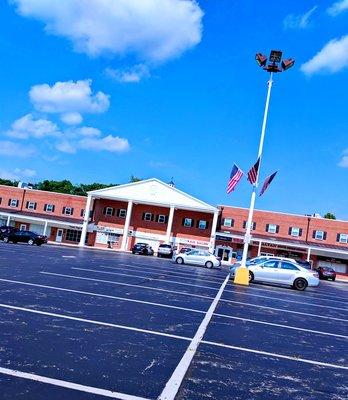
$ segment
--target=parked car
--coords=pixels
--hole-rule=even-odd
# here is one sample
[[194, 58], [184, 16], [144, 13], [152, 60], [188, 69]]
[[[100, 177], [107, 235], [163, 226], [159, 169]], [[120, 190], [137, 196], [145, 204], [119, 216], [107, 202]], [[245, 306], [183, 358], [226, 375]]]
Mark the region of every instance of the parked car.
[[317, 271], [319, 275], [319, 279], [326, 279], [326, 280], [330, 279], [333, 281], [335, 281], [336, 277], [336, 271], [331, 267], [320, 267], [316, 268], [316, 272]]
[[[282, 260], [291, 262], [296, 263], [295, 259], [282, 257], [272, 256], [258, 256], [247, 260], [246, 263], [247, 266], [252, 265], [259, 264], [268, 260]], [[239, 261], [233, 264], [236, 267], [241, 265], [241, 261]]]
[[154, 253], [154, 251], [150, 245], [146, 243], [137, 243], [133, 246], [132, 251], [133, 254], [147, 255], [152, 256]]
[[3, 240], [4, 236], [6, 236], [13, 232], [19, 231], [18, 230], [18, 229], [14, 227], [10, 226], [1, 226], [0, 229], [0, 240]]
[[157, 257], [165, 257], [172, 258], [174, 251], [172, 246], [168, 244], [160, 244], [157, 251]]
[[[257, 264], [251, 264], [247, 267], [249, 271], [249, 282], [257, 281], [291, 286], [296, 289], [301, 291], [306, 289], [308, 285], [314, 287], [319, 285], [319, 277], [318, 273], [314, 271], [310, 271], [296, 263], [279, 259], [273, 259], [261, 262]], [[234, 278], [237, 266], [231, 266], [230, 273], [231, 278]]]
[[47, 237], [43, 235], [40, 235], [34, 232], [30, 231], [23, 231], [17, 230], [4, 235], [3, 241], [7, 243], [9, 242], [16, 243], [29, 243], [27, 244], [32, 245], [36, 244], [37, 246], [41, 246], [42, 244], [47, 243]]
[[217, 267], [221, 265], [221, 260], [214, 255], [204, 250], [198, 250], [194, 249], [184, 253], [180, 253], [173, 257], [173, 261], [179, 264], [185, 264], [200, 265], [209, 268]]

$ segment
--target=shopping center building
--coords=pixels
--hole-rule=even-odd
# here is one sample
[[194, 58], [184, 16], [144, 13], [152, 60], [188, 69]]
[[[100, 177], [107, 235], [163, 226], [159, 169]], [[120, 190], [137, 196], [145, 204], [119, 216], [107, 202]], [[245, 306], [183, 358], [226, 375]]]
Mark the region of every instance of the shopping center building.
[[[248, 213], [248, 209], [223, 205], [215, 207], [154, 178], [142, 181], [89, 192], [88, 197], [69, 195], [0, 185], [0, 224], [14, 226], [19, 229], [30, 230], [47, 235], [49, 242], [103, 248], [113, 251], [130, 251], [133, 245], [138, 242], [149, 243], [156, 251], [160, 243], [170, 243], [179, 249], [183, 247], [192, 247], [208, 249], [220, 257], [228, 265], [241, 257]], [[314, 266], [331, 266], [341, 273], [348, 273], [348, 221], [331, 220], [322, 218], [317, 215], [296, 215], [278, 212], [255, 210], [249, 256], [263, 255], [277, 255], [310, 260]]]

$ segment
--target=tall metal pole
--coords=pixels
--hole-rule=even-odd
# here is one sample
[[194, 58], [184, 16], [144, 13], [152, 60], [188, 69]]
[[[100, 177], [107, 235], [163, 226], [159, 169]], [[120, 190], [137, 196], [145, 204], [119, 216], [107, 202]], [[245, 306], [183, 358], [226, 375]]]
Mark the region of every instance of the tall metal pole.
[[270, 73], [270, 78], [268, 82], [268, 88], [265, 107], [262, 127], [259, 148], [258, 155], [258, 159], [260, 160], [258, 172], [256, 177], [256, 181], [253, 187], [251, 198], [248, 218], [246, 226], [246, 231], [244, 239], [244, 243], [243, 254], [241, 263], [241, 267], [246, 267], [246, 263], [248, 252], [249, 245], [251, 240], [251, 235], [253, 216], [255, 204], [256, 194], [259, 181], [259, 173], [261, 168], [261, 164], [265, 134], [267, 122], [269, 106], [271, 92], [273, 81], [273, 72]]

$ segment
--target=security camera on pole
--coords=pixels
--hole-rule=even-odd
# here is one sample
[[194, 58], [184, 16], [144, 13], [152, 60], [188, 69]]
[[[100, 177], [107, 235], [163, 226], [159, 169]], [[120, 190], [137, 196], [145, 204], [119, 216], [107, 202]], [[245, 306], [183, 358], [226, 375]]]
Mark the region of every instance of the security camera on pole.
[[244, 245], [241, 266], [236, 269], [234, 283], [242, 285], [249, 285], [249, 272], [246, 266], [249, 245], [251, 241], [251, 233], [253, 222], [253, 216], [256, 196], [259, 179], [259, 175], [262, 158], [265, 133], [267, 121], [270, 98], [273, 81], [273, 74], [276, 73], [285, 71], [293, 66], [296, 60], [292, 59], [287, 59], [282, 61], [282, 51], [272, 50], [269, 57], [269, 63], [267, 65], [268, 57], [260, 53], [257, 53], [255, 58], [259, 66], [261, 67], [266, 71], [270, 73], [270, 77], [268, 81], [268, 88], [265, 107], [262, 127], [257, 161], [256, 163], [249, 172], [248, 179], [253, 186], [251, 198], [248, 218], [246, 226], [246, 232], [244, 238]]

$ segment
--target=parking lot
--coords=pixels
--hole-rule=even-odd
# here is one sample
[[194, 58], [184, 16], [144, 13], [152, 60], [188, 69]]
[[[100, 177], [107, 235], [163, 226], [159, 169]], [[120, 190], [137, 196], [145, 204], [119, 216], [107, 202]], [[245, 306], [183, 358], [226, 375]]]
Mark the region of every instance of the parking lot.
[[[223, 287], [228, 271], [172, 264], [169, 260], [94, 250], [45, 246], [41, 247], [0, 243], [0, 304], [1, 322], [0, 367], [1, 399], [69, 400], [113, 398], [130, 400], [155, 399], [291, 399], [335, 400], [348, 398], [348, 284], [337, 282], [322, 282], [319, 287], [300, 292], [285, 288], [256, 284], [246, 287], [235, 286], [229, 282]], [[183, 376], [183, 381], [177, 394], [176, 389]], [[207, 323], [204, 337], [199, 336]]]

